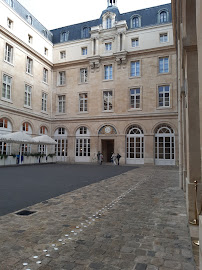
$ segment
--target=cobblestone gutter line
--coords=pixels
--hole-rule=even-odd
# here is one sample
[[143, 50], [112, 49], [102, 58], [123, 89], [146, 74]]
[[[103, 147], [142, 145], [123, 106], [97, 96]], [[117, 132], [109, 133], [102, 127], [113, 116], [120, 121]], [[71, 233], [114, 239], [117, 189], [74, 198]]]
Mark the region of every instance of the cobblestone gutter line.
[[11, 214], [0, 218], [0, 233], [1, 245], [0, 250], [1, 254], [0, 263], [5, 270], [32, 269], [49, 270], [72, 269], [76, 270], [95, 269], [111, 270], [116, 269], [162, 270], [175, 269], [193, 270], [194, 266], [189, 234], [187, 225], [185, 205], [183, 194], [177, 187], [177, 171], [171, 170], [148, 168], [143, 167], [83, 188], [79, 190], [69, 193], [31, 207], [30, 209], [38, 212], [29, 217], [21, 217]]

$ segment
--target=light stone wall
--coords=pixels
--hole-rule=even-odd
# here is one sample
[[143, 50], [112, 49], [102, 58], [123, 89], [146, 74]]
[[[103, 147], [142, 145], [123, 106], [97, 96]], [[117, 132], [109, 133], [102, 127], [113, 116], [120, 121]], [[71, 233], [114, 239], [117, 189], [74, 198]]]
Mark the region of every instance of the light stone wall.
[[[18, 39], [22, 42], [29, 46], [31, 50], [35, 50], [37, 52], [46, 59], [52, 62], [53, 58], [52, 52], [53, 53], [52, 47], [53, 49], [53, 44], [48, 40], [31, 25], [17, 14], [14, 9], [13, 9], [7, 4], [4, 1], [0, 0], [0, 24], [2, 28], [6, 30]], [[7, 20], [8, 18], [13, 21], [13, 25], [11, 30], [7, 24]], [[28, 43], [28, 35], [32, 36], [33, 40], [32, 44]], [[44, 48], [48, 48], [48, 55], [44, 55]]]

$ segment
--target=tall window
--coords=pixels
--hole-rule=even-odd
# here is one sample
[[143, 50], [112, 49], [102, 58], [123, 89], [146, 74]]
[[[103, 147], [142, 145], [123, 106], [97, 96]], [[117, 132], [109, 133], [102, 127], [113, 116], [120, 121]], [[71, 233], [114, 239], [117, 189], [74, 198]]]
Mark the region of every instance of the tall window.
[[65, 85], [66, 81], [66, 72], [65, 71], [61, 71], [60, 73], [59, 71], [58, 85], [63, 86], [61, 85]]
[[10, 45], [6, 43], [5, 52], [5, 61], [10, 62], [8, 63], [13, 63], [13, 47]]
[[0, 155], [10, 155], [11, 153], [11, 145], [9, 143], [1, 142], [0, 143]]
[[32, 74], [33, 66], [33, 60], [31, 58], [27, 57], [26, 70], [26, 71], [28, 74]]
[[140, 18], [137, 16], [135, 16], [132, 20], [132, 28], [136, 28], [140, 27]]
[[169, 71], [169, 57], [161, 57], [163, 58], [159, 58], [159, 73], [168, 73]]
[[57, 143], [57, 145], [55, 145], [55, 152], [57, 157], [66, 157], [68, 154], [68, 147], [67, 132], [65, 128], [59, 127], [61, 128], [58, 128], [55, 132], [54, 136], [55, 140]]
[[28, 43], [32, 44], [33, 41], [33, 37], [32, 36], [28, 34]]
[[76, 135], [76, 156], [75, 160], [78, 161], [84, 161], [89, 162], [90, 160], [90, 134], [89, 130], [85, 127], [81, 127], [77, 130]]
[[3, 86], [2, 93], [2, 97], [9, 100], [11, 99], [11, 90], [12, 78], [9, 76], [4, 74], [3, 77]]
[[1, 118], [0, 121], [0, 128], [3, 129], [7, 129], [8, 127], [8, 120], [5, 118]]
[[66, 32], [62, 32], [60, 35], [60, 42], [64, 42], [68, 41], [68, 33]]
[[42, 93], [42, 111], [45, 111], [46, 113], [47, 109], [47, 94], [43, 92]]
[[103, 107], [104, 111], [110, 111], [113, 109], [112, 98], [113, 100], [113, 95], [112, 91], [104, 91], [103, 94]]
[[28, 122], [24, 122], [22, 125], [22, 131], [24, 131], [26, 133], [31, 135], [32, 134], [32, 130], [31, 126]]
[[140, 76], [140, 61], [133, 61], [132, 63], [131, 61], [131, 65], [130, 76], [133, 77]]
[[170, 86], [168, 85], [164, 86], [159, 86], [158, 89], [158, 96], [159, 100], [158, 103], [159, 107], [169, 107], [170, 105]]
[[163, 23], [168, 21], [168, 13], [166, 11], [162, 11], [160, 14], [160, 23]]
[[111, 51], [112, 49], [112, 43], [110, 41], [109, 43], [105, 43], [105, 50], [107, 51]]
[[48, 83], [48, 71], [45, 67], [43, 70], [43, 82]]
[[167, 33], [163, 33], [161, 34], [160, 35], [160, 42], [163, 43], [168, 42], [168, 34]]
[[31, 107], [31, 93], [32, 87], [28, 85], [25, 85], [25, 100], [24, 105], [30, 107]]
[[13, 21], [11, 19], [7, 18], [7, 24], [8, 28], [12, 29], [13, 27]]
[[82, 54], [83, 55], [87, 55], [87, 47], [83, 47], [81, 50]]
[[41, 126], [40, 129], [40, 135], [44, 135], [48, 133], [46, 132], [48, 132], [46, 127], [45, 126]]
[[130, 89], [130, 106], [133, 110], [134, 109], [140, 108], [140, 88], [135, 88], [137, 89]]
[[58, 112], [61, 113], [65, 113], [65, 109], [66, 99], [65, 95], [60, 95], [62, 96], [58, 96]]
[[112, 21], [111, 17], [107, 17], [106, 22], [106, 28], [108, 29], [112, 28]]
[[48, 56], [48, 50], [45, 46], [44, 49], [44, 55]]
[[88, 94], [86, 93], [81, 93], [83, 94], [79, 94], [79, 111], [82, 112], [87, 112], [88, 110]]
[[88, 27], [84, 27], [82, 30], [82, 37], [84, 38], [88, 38], [89, 36], [89, 28]]
[[112, 65], [105, 65], [104, 68], [104, 79], [107, 80], [112, 80], [113, 79], [112, 75], [113, 77], [113, 72]]
[[131, 43], [132, 41], [132, 47], [138, 47], [139, 45], [139, 38], [135, 38], [133, 39], [132, 39]]
[[83, 83], [87, 82], [88, 77], [88, 73], [87, 68], [84, 68], [80, 69], [80, 82]]

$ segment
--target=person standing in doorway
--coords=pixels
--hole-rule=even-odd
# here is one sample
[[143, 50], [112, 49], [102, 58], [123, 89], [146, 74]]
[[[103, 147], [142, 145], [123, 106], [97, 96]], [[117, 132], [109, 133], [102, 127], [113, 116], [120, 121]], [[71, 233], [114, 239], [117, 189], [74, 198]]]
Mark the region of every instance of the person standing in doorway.
[[119, 161], [121, 157], [121, 156], [118, 152], [117, 155], [117, 161], [119, 166]]
[[116, 165], [117, 165], [116, 162], [116, 158], [117, 158], [115, 154], [113, 153], [111, 157], [113, 161], [113, 164]]

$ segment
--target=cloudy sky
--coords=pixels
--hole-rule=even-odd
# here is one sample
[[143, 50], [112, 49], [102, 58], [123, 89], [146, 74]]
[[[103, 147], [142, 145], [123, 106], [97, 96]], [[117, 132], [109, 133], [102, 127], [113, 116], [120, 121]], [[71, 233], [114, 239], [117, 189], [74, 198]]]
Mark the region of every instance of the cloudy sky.
[[[96, 19], [100, 17], [102, 11], [107, 8], [107, 0], [18, 0], [21, 4], [29, 10], [44, 26], [50, 30], [64, 26], [74, 24], [91, 20]], [[144, 8], [160, 5], [171, 2], [171, 0], [118, 0], [118, 6], [120, 13], [123, 13]]]

